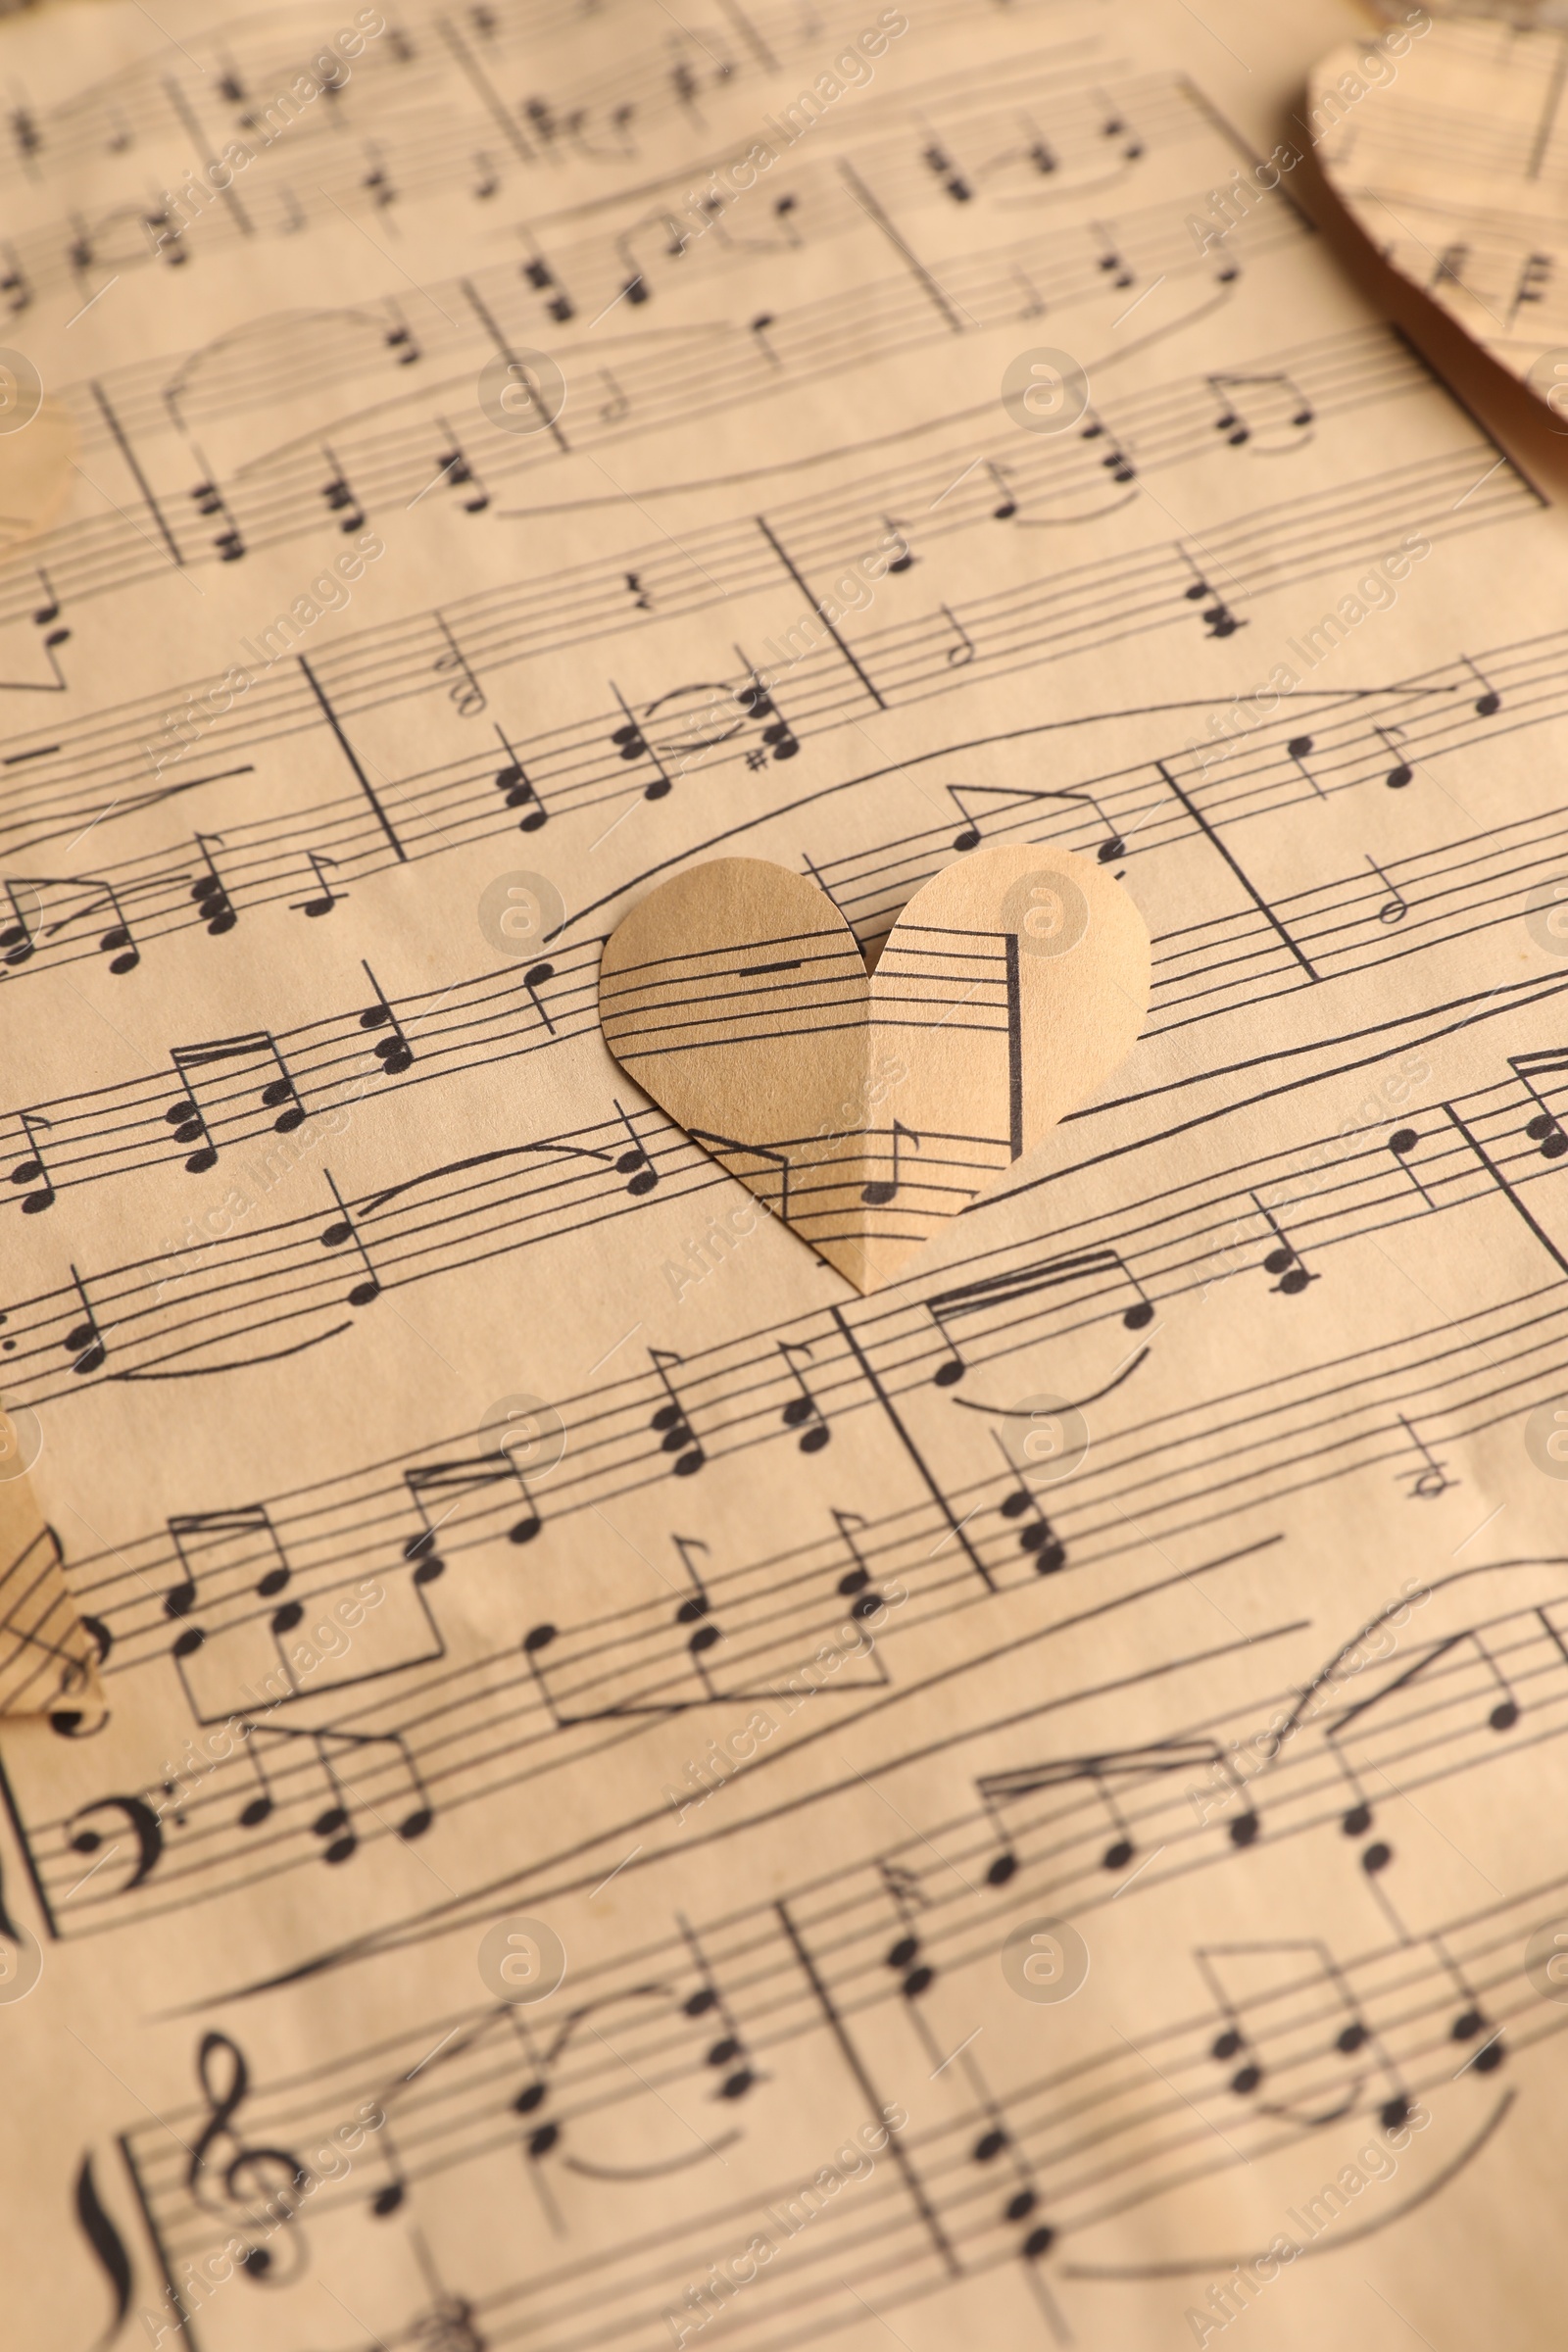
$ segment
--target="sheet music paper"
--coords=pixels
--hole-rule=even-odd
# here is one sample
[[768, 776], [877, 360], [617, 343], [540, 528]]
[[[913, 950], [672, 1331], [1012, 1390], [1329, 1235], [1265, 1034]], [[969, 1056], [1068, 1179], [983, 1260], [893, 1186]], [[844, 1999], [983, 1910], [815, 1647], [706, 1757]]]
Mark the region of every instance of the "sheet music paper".
[[[71, 421], [69, 503], [1, 564], [6, 1241], [0, 1390], [76, 1625], [28, 1622], [6, 1585], [11, 1662], [48, 1682], [0, 1696], [4, 2248], [11, 2332], [51, 2352], [465, 2352], [1063, 2344], [1546, 2345], [1560, 2301], [1568, 1681], [1568, 990], [1557, 493], [1349, 289], [1277, 155], [1314, 57], [1373, 32], [1341, 11], [831, 5], [829, 0], [531, 0], [220, 20], [172, 0], [8, 23], [0, 332]], [[711, 858], [766, 858], [814, 883], [874, 954], [920, 884], [982, 849], [1034, 844], [1087, 858], [1139, 910], [1154, 945], [1150, 1019], [1116, 1074], [864, 1298], [646, 1096], [599, 1032], [601, 944], [651, 892]]]

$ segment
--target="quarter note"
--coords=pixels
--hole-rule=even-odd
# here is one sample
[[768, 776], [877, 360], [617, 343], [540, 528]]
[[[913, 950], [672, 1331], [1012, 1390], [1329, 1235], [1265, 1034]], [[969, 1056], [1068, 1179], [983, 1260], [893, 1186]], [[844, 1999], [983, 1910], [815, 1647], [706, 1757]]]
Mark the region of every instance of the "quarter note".
[[325, 1227], [319, 1237], [322, 1247], [331, 1250], [339, 1249], [345, 1242], [352, 1241], [365, 1268], [365, 1279], [354, 1285], [347, 1294], [348, 1303], [357, 1307], [372, 1302], [380, 1294], [381, 1286], [367, 1248], [329, 1170], [323, 1166], [322, 1172], [337, 1203], [340, 1215]]
[[493, 779], [495, 787], [503, 796], [505, 806], [510, 808], [523, 808], [525, 812], [518, 820], [518, 830], [533, 832], [542, 828], [548, 820], [548, 810], [536, 787], [527, 776], [510, 741], [497, 722], [495, 732], [508, 757], [507, 763], [496, 771]]
[[69, 1270], [83, 1312], [83, 1319], [75, 1324], [67, 1335], [64, 1344], [66, 1350], [75, 1358], [71, 1367], [74, 1374], [85, 1376], [100, 1370], [106, 1359], [107, 1348], [95, 1316], [84, 1282], [73, 1263]]
[[540, 992], [545, 983], [556, 976], [556, 966], [548, 961], [542, 961], [529, 966], [523, 973], [523, 984], [546, 1030], [553, 1036], [558, 1033]]
[[667, 1400], [651, 1415], [650, 1427], [660, 1435], [662, 1450], [674, 1455], [672, 1467], [676, 1476], [689, 1476], [701, 1469], [706, 1459], [702, 1446], [695, 1436], [678, 1393], [670, 1378], [667, 1367], [681, 1365], [685, 1359], [675, 1352], [650, 1348], [650, 1359]]
[[886, 532], [897, 539], [900, 553], [888, 562], [886, 568], [889, 575], [908, 572], [916, 560], [910, 550], [902, 528], [884, 514], [881, 518]]
[[[613, 1107], [625, 1130], [630, 1148], [618, 1155], [614, 1164], [617, 1173], [628, 1178], [626, 1190], [630, 1197], [642, 1198], [653, 1192], [660, 1182], [660, 1176], [649, 1152], [637, 1135], [632, 1120], [617, 1099], [612, 1098]], [[553, 967], [534, 967], [553, 977]], [[679, 1361], [678, 1357], [667, 1360]]]
[[11, 1182], [36, 1188], [25, 1193], [21, 1203], [24, 1213], [40, 1213], [55, 1203], [56, 1194], [36, 1133], [37, 1128], [49, 1128], [53, 1124], [43, 1113], [19, 1110], [18, 1115], [26, 1142], [26, 1155], [11, 1171]]
[[1314, 739], [1309, 735], [1299, 735], [1290, 739], [1286, 746], [1287, 755], [1295, 763], [1320, 799], [1329, 797], [1306, 763], [1306, 758], [1314, 749]]
[[[1136, 468], [1118, 444], [1114, 446], [1099, 460], [1102, 466], [1110, 472], [1114, 480], [1123, 483], [1130, 482], [1136, 478]], [[1094, 440], [1105, 436], [1106, 428], [1097, 410], [1091, 409], [1079, 430], [1079, 438], [1086, 440]]]
[[1178, 542], [1176, 551], [1181, 560], [1193, 573], [1193, 580], [1183, 591], [1184, 599], [1200, 605], [1205, 598], [1212, 600], [1200, 613], [1208, 635], [1221, 639], [1228, 637], [1247, 622], [1236, 619], [1222, 598], [1212, 588], [1204, 577], [1185, 545]]
[[647, 758], [657, 769], [656, 777], [644, 789], [644, 799], [654, 801], [666, 797], [672, 789], [672, 780], [612, 679], [611, 689], [623, 713], [624, 723], [612, 732], [611, 742], [615, 746], [622, 760], [632, 761]]
[[318, 893], [307, 901], [291, 903], [290, 910], [303, 912], [309, 917], [318, 917], [327, 914], [348, 894], [334, 892], [322, 872], [322, 866], [336, 867], [338, 861], [333, 858], [308, 849], [305, 854], [318, 887]]
[[819, 1451], [829, 1443], [831, 1432], [828, 1422], [806, 1379], [793, 1360], [797, 1354], [812, 1357], [809, 1344], [780, 1341], [777, 1345], [799, 1393], [785, 1403], [781, 1417], [785, 1428], [802, 1431], [798, 1446], [805, 1454]]
[[682, 2013], [691, 2020], [716, 2017], [724, 2031], [706, 2052], [706, 2064], [720, 2074], [716, 2096], [731, 2101], [745, 2096], [759, 2079], [749, 2062], [749, 2052], [736, 2019], [715, 1979], [696, 1936], [684, 1916], [677, 1913], [677, 1922], [688, 1945], [701, 1981], [698, 1987], [681, 2002]]
[[377, 1042], [371, 1052], [381, 1063], [385, 1075], [395, 1075], [409, 1069], [415, 1057], [413, 1049], [392, 1007], [368, 962], [362, 958], [362, 967], [366, 972], [377, 1001], [359, 1015], [359, 1025], [366, 1030], [384, 1029], [389, 1033]]
[[900, 1170], [902, 1143], [906, 1141], [916, 1150], [921, 1149], [921, 1138], [895, 1118], [891, 1132], [892, 1148], [892, 1174], [890, 1179], [870, 1181], [862, 1186], [860, 1197], [862, 1203], [868, 1206], [883, 1206], [892, 1202], [901, 1189], [902, 1181]]
[[1039, 1501], [995, 1428], [990, 1432], [1015, 1482], [998, 1506], [1000, 1515], [1010, 1521], [1024, 1520], [1017, 1539], [1019, 1547], [1034, 1560], [1035, 1569], [1042, 1575], [1055, 1572], [1066, 1564], [1067, 1551], [1043, 1511]]
[[1410, 1154], [1414, 1152], [1421, 1139], [1418, 1131], [1412, 1127], [1405, 1126], [1395, 1130], [1388, 1139], [1388, 1146], [1395, 1158], [1428, 1205], [1436, 1207], [1436, 1203], [1410, 1161]]

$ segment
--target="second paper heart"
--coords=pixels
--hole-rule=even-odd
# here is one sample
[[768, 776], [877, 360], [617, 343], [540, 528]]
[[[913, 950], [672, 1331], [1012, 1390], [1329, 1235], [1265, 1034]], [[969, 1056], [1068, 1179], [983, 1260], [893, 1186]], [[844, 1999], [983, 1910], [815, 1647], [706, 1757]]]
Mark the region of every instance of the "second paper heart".
[[877, 1288], [949, 1218], [992, 1188], [1067, 1112], [1092, 1099], [1134, 1044], [1147, 1012], [1152, 957], [1146, 925], [1122, 886], [1101, 867], [1067, 850], [1025, 845], [983, 850], [941, 871], [908, 901], [869, 973], [857, 937], [835, 905], [813, 881], [765, 860], [727, 858], [695, 866], [642, 900], [607, 942], [600, 973], [600, 1018], [607, 1045], [638, 1084], [796, 1233], [865, 1294]]

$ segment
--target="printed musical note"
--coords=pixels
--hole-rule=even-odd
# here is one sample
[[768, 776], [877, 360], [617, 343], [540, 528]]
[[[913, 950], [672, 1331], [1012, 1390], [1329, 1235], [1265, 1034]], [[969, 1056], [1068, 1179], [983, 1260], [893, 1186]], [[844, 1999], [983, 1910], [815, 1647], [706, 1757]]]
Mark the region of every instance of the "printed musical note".
[[476, 474], [454, 430], [444, 417], [437, 416], [436, 420], [446, 437], [447, 447], [437, 458], [437, 476], [455, 490], [466, 488], [471, 494], [460, 501], [464, 512], [476, 514], [485, 512], [490, 504], [490, 495]]
[[[862, 1203], [868, 1206], [882, 1206], [890, 1204], [897, 1197], [901, 1189], [900, 1156], [903, 1142], [906, 1142], [915, 1150], [921, 1149], [921, 1139], [895, 1118], [891, 1131], [892, 1152], [892, 1174], [890, 1178], [870, 1181], [862, 1186], [860, 1196]], [[868, 1133], [867, 1146], [872, 1137]]]
[[466, 718], [480, 714], [487, 709], [487, 699], [444, 615], [438, 610], [433, 616], [446, 642], [447, 651], [436, 657], [433, 666], [439, 675], [452, 675], [453, 681], [448, 690], [448, 697], [460, 716]]
[[800, 745], [793, 729], [778, 709], [770, 691], [738, 646], [737, 655], [749, 670], [750, 682], [736, 690], [736, 702], [752, 720], [766, 721], [761, 728], [761, 750], [747, 753], [747, 766], [755, 769], [764, 765], [769, 755], [776, 763], [798, 756]]
[[[1132, 482], [1136, 475], [1136, 468], [1113, 436], [1111, 448], [1098, 460], [1100, 465], [1110, 473], [1113, 480], [1120, 483]], [[1091, 408], [1079, 429], [1079, 437], [1089, 442], [1106, 436], [1106, 425], [1097, 410]]]
[[993, 461], [986, 460], [986, 469], [990, 474], [999, 494], [999, 502], [992, 512], [992, 518], [998, 520], [1010, 520], [1018, 514], [1018, 503], [1003, 468]]
[[[188, 493], [198, 513], [204, 516], [221, 515], [224, 527], [214, 537], [213, 543], [224, 563], [236, 561], [246, 554], [245, 542], [225, 498], [209, 471], [208, 476], [194, 485]], [[207, 465], [200, 451], [193, 446], [193, 452], [199, 464]]]
[[73, 1263], [69, 1269], [82, 1311], [83, 1319], [74, 1325], [64, 1341], [65, 1350], [75, 1358], [71, 1367], [74, 1374], [87, 1376], [101, 1369], [107, 1357], [107, 1344], [101, 1331], [83, 1281]]
[[650, 1427], [659, 1434], [662, 1450], [674, 1456], [671, 1466], [676, 1476], [690, 1476], [705, 1466], [706, 1454], [693, 1431], [679, 1394], [669, 1375], [668, 1367], [681, 1365], [685, 1359], [674, 1351], [649, 1348], [650, 1359], [667, 1400], [651, 1415]]
[[1193, 580], [1182, 592], [1186, 601], [1200, 604], [1206, 599], [1211, 599], [1200, 613], [1207, 635], [1219, 639], [1230, 637], [1240, 627], [1248, 625], [1246, 621], [1237, 619], [1222, 597], [1211, 587], [1184, 543], [1177, 541], [1176, 551], [1181, 560], [1193, 573]]
[[333, 891], [322, 870], [323, 866], [337, 866], [337, 859], [307, 848], [305, 855], [318, 887], [318, 892], [305, 902], [292, 902], [290, 910], [303, 912], [309, 917], [318, 917], [329, 913], [335, 906], [347, 897], [347, 893]]
[[1490, 680], [1468, 654], [1461, 654], [1460, 659], [1484, 690], [1474, 703], [1473, 707], [1477, 714], [1484, 717], [1494, 715], [1500, 710], [1502, 698], [1499, 692], [1494, 688]]
[[1544, 302], [1556, 266], [1552, 255], [1531, 252], [1521, 262], [1507, 315], [1508, 323], [1512, 325], [1522, 305]]
[[1396, 764], [1384, 776], [1388, 789], [1401, 790], [1411, 782], [1413, 771], [1410, 765], [1398, 752], [1395, 737], [1406, 731], [1396, 724], [1392, 730], [1374, 722], [1373, 729], [1390, 751], [1396, 754]]
[[518, 829], [528, 833], [541, 829], [548, 820], [548, 810], [536, 787], [528, 777], [505, 732], [496, 724], [497, 737], [508, 756], [508, 763], [496, 771], [493, 779], [495, 787], [503, 796], [505, 806], [510, 808], [523, 808], [525, 813], [518, 819]]
[[331, 1800], [309, 1824], [312, 1834], [323, 1842], [321, 1859], [334, 1868], [353, 1858], [360, 1846], [352, 1800], [338, 1765], [350, 1758], [373, 1761], [389, 1751], [399, 1760], [399, 1779], [413, 1801], [403, 1815], [389, 1825], [397, 1838], [409, 1842], [426, 1834], [434, 1819], [434, 1808], [407, 1740], [400, 1733], [372, 1734], [353, 1732], [330, 1727], [308, 1731], [289, 1726], [252, 1724], [251, 1740], [303, 1741], [310, 1745]]
[[693, 1628], [687, 1639], [688, 1654], [709, 1698], [718, 1696], [704, 1662], [707, 1653], [723, 1639], [720, 1629], [710, 1616], [711, 1604], [707, 1588], [692, 1559], [693, 1551], [707, 1555], [710, 1548], [705, 1541], [673, 1533], [671, 1538], [692, 1590], [677, 1605], [674, 1613], [677, 1626]]
[[[1005, 1885], [1018, 1869], [1015, 1843], [1000, 1815], [1000, 1808], [1046, 1789], [1090, 1786], [1115, 1834], [1101, 1855], [1101, 1867], [1111, 1873], [1123, 1871], [1139, 1849], [1131, 1825], [1115, 1792], [1114, 1783], [1140, 1784], [1179, 1774], [1190, 1779], [1216, 1765], [1238, 1798], [1243, 1787], [1226, 1751], [1215, 1740], [1175, 1739], [1048, 1761], [985, 1775], [975, 1784], [982, 1802], [996, 1824], [1002, 1850], [987, 1869], [987, 1881], [992, 1886]], [[1250, 1806], [1229, 1819], [1230, 1841], [1242, 1848], [1255, 1841], [1260, 1823]]]
[[33, 298], [32, 285], [12, 243], [0, 239], [0, 260], [5, 266], [0, 271], [0, 295], [4, 295], [11, 318], [16, 318], [31, 306]]
[[1108, 228], [1099, 221], [1090, 220], [1085, 223], [1088, 234], [1099, 249], [1096, 258], [1098, 270], [1105, 273], [1114, 289], [1125, 289], [1135, 283], [1135, 274], [1120, 252]]
[[1306, 763], [1307, 757], [1314, 750], [1314, 739], [1311, 735], [1303, 734], [1290, 738], [1285, 746], [1287, 755], [1300, 771], [1318, 798], [1326, 800], [1328, 796]]
[[1280, 369], [1256, 373], [1219, 372], [1206, 377], [1215, 395], [1218, 412], [1212, 424], [1231, 447], [1250, 446], [1255, 454], [1277, 454], [1305, 445], [1315, 414], [1312, 404], [1290, 374]]
[[906, 573], [912, 566], [916, 560], [909, 548], [902, 527], [885, 514], [881, 517], [886, 534], [898, 539], [899, 553], [888, 561], [886, 568], [890, 575]]
[[944, 192], [951, 200], [960, 203], [969, 202], [973, 190], [938, 141], [932, 140], [922, 149], [922, 160], [928, 169], [937, 178]]
[[1556, 1159], [1568, 1152], [1568, 1135], [1536, 1083], [1537, 1078], [1560, 1077], [1568, 1072], [1568, 1050], [1552, 1049], [1508, 1056], [1508, 1065], [1539, 1108], [1526, 1123], [1525, 1134], [1538, 1146], [1542, 1158]]
[[1145, 1331], [1153, 1321], [1155, 1310], [1143, 1286], [1117, 1251], [1111, 1249], [1095, 1249], [1022, 1265], [1013, 1271], [983, 1278], [923, 1301], [942, 1340], [945, 1357], [931, 1376], [938, 1387], [954, 1386], [963, 1379], [969, 1367], [951, 1337], [950, 1324], [963, 1316], [1011, 1305], [1018, 1300], [1110, 1271], [1138, 1293], [1137, 1302], [1121, 1311], [1122, 1326], [1129, 1331]]
[[779, 1341], [778, 1347], [799, 1393], [788, 1400], [781, 1411], [784, 1427], [802, 1432], [798, 1442], [800, 1450], [807, 1453], [818, 1452], [828, 1444], [831, 1436], [830, 1426], [806, 1379], [794, 1360], [798, 1354], [812, 1359], [810, 1344]]
[[1317, 1275], [1308, 1272], [1297, 1250], [1276, 1218], [1253, 1191], [1250, 1195], [1258, 1212], [1275, 1236], [1276, 1246], [1265, 1253], [1261, 1263], [1264, 1270], [1281, 1278], [1270, 1287], [1286, 1296], [1298, 1296]]
[[[183, 1622], [197, 1608], [204, 1579], [223, 1596], [242, 1590], [270, 1602], [285, 1592], [292, 1579], [292, 1566], [266, 1505], [259, 1503], [240, 1507], [171, 1516], [166, 1523], [181, 1571], [180, 1580], [164, 1593], [165, 1615]], [[203, 1625], [183, 1625], [172, 1647], [177, 1661], [193, 1657], [209, 1638]], [[285, 1623], [273, 1612], [272, 1630], [277, 1633], [291, 1631], [303, 1613], [294, 1605]]]
[[386, 1029], [387, 1035], [377, 1041], [371, 1052], [382, 1065], [383, 1073], [389, 1076], [400, 1074], [411, 1066], [415, 1057], [413, 1049], [392, 1007], [368, 962], [362, 958], [362, 964], [377, 1001], [359, 1014], [359, 1025], [366, 1030]]
[[40, 1213], [55, 1203], [56, 1194], [37, 1134], [39, 1128], [49, 1129], [53, 1123], [42, 1113], [20, 1110], [17, 1115], [22, 1126], [26, 1146], [26, 1154], [11, 1171], [11, 1183], [36, 1188], [24, 1195], [21, 1204], [24, 1213]]
[[397, 199], [399, 193], [381, 160], [378, 147], [372, 145], [369, 150], [370, 169], [361, 176], [360, 185], [369, 196], [376, 210], [384, 213]]
[[[250, 1082], [263, 1107], [277, 1113], [270, 1123], [277, 1134], [291, 1134], [303, 1124], [307, 1115], [281, 1051], [270, 1032], [260, 1031], [189, 1046], [172, 1046], [170, 1057], [185, 1091], [163, 1114], [177, 1143], [199, 1145], [183, 1164], [193, 1174], [208, 1172], [217, 1163], [218, 1148], [191, 1073], [247, 1065]], [[256, 1087], [262, 1069], [271, 1072]]]
[[1436, 1456], [1403, 1413], [1397, 1413], [1396, 1417], [1404, 1429], [1411, 1446], [1419, 1457], [1422, 1465], [1409, 1490], [1409, 1499], [1435, 1500], [1459, 1482], [1446, 1477], [1446, 1464]]
[[328, 480], [320, 486], [319, 493], [329, 512], [339, 516], [339, 528], [346, 536], [362, 532], [366, 526], [366, 517], [341, 466], [329, 447], [323, 441], [321, 453], [331, 470]]
[[1389, 1136], [1388, 1145], [1396, 1161], [1430, 1208], [1437, 1205], [1411, 1161], [1411, 1156], [1421, 1140], [1418, 1130], [1413, 1127], [1405, 1126], [1396, 1130]]
[[333, 1250], [351, 1240], [365, 1268], [365, 1279], [354, 1285], [347, 1294], [348, 1303], [357, 1307], [368, 1304], [380, 1296], [381, 1286], [366, 1245], [329, 1170], [323, 1166], [322, 1173], [341, 1213], [325, 1227], [319, 1237], [322, 1247]]
[[558, 323], [566, 323], [574, 315], [575, 307], [547, 263], [537, 256], [519, 266], [525, 281], [534, 289], [548, 294], [550, 298], [544, 306], [549, 317]]
[[[516, 1453], [534, 1442], [520, 1430], [508, 1442], [504, 1436], [493, 1449], [499, 1462], [461, 1460], [418, 1465], [404, 1472], [405, 1485], [421, 1520], [421, 1532], [403, 1544], [403, 1558], [414, 1566], [415, 1583], [424, 1586], [444, 1574], [446, 1563], [436, 1547], [437, 1532], [463, 1503], [514, 1481], [521, 1492], [526, 1508], [507, 1529], [507, 1541], [519, 1545], [532, 1542], [542, 1530], [542, 1515]], [[432, 1518], [426, 1499], [433, 1496], [438, 1506], [450, 1497]]]
[[939, 603], [938, 609], [944, 616], [954, 634], [956, 642], [946, 653], [946, 660], [949, 665], [955, 667], [966, 666], [975, 657], [976, 648], [971, 638], [946, 603]]
[[1017, 1539], [1019, 1547], [1032, 1558], [1037, 1572], [1044, 1575], [1057, 1571], [1067, 1563], [1067, 1550], [1042, 1509], [1040, 1502], [1000, 1435], [994, 1428], [991, 1434], [1015, 1483], [998, 1505], [1000, 1515], [1010, 1522], [1023, 1520]]
[[701, 1982], [697, 1989], [682, 2000], [682, 2013], [690, 2019], [716, 2018], [724, 2031], [705, 2053], [705, 2062], [720, 2076], [714, 2095], [729, 2102], [742, 2098], [760, 2079], [752, 2067], [747, 2046], [735, 2017], [705, 1955], [700, 1940], [683, 1914], [675, 1915]]
[[422, 356], [422, 349], [416, 334], [405, 318], [400, 306], [392, 301], [387, 308], [398, 322], [384, 331], [385, 347], [394, 354], [395, 364], [406, 367], [416, 364]]
[[196, 903], [198, 915], [211, 935], [221, 936], [234, 928], [238, 918], [212, 854], [211, 843], [223, 847], [222, 835], [204, 835], [198, 832], [192, 838], [208, 871], [190, 886], [190, 896]]
[[1378, 910], [1378, 920], [1385, 924], [1396, 923], [1402, 920], [1408, 911], [1408, 904], [1378, 862], [1368, 854], [1364, 854], [1366, 861], [1391, 895]]
[[[632, 1120], [617, 1099], [612, 1098], [614, 1109], [627, 1134], [629, 1149], [616, 1157], [614, 1164], [617, 1173], [627, 1178], [626, 1191], [631, 1198], [642, 1198], [652, 1193], [660, 1183], [660, 1174], [650, 1152], [637, 1135]], [[553, 976], [553, 966], [534, 967], [545, 977]], [[542, 1004], [535, 997], [541, 1014], [549, 1023]]]
[[612, 679], [611, 689], [623, 714], [624, 723], [612, 731], [611, 740], [622, 760], [629, 762], [648, 759], [657, 771], [654, 779], [644, 789], [643, 798], [652, 802], [666, 797], [672, 789], [672, 779], [649, 742], [645, 733], [619, 690]]

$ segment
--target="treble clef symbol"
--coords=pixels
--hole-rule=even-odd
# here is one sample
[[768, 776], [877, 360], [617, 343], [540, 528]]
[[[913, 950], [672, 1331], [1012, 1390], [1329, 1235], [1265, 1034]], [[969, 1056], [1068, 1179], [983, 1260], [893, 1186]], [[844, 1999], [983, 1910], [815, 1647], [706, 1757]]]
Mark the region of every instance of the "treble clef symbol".
[[[217, 2178], [228, 2206], [240, 2206], [258, 2240], [272, 2237], [279, 2229], [295, 2222], [299, 2197], [311, 2175], [292, 2153], [273, 2147], [248, 2145], [233, 2128], [232, 2119], [250, 2092], [248, 2066], [238, 2046], [221, 2032], [206, 2033], [198, 2050], [197, 2075], [211, 2113], [191, 2150], [185, 2183], [195, 2201], [209, 2211], [222, 2213], [225, 2206], [203, 2187], [216, 2177], [209, 2155], [218, 2141], [226, 2140], [235, 2151]], [[251, 2242], [241, 2258], [241, 2266], [253, 2279], [281, 2282], [272, 2248], [265, 2242]], [[220, 2056], [227, 2061], [227, 2086], [220, 2086], [214, 2077], [214, 2061]]]

